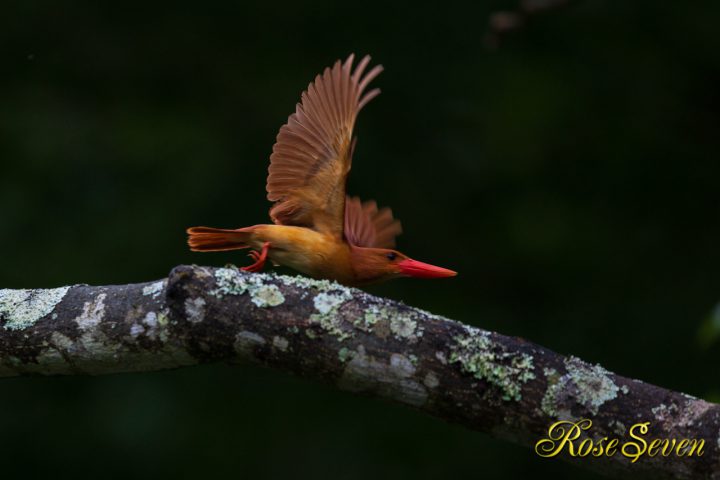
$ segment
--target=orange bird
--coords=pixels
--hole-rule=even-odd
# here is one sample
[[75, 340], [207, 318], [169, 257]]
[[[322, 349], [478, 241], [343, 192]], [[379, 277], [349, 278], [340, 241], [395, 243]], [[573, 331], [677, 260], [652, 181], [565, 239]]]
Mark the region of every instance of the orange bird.
[[383, 69], [379, 64], [365, 73], [370, 57], [366, 56], [353, 68], [354, 55], [350, 55], [343, 64], [339, 60], [315, 79], [301, 95], [301, 102], [279, 131], [271, 156], [266, 188], [268, 200], [274, 203], [269, 212], [273, 224], [263, 224], [237, 229], [220, 229], [205, 227], [187, 228], [189, 247], [194, 251], [222, 251], [249, 248], [253, 249], [249, 254], [256, 262], [241, 269], [252, 272], [261, 271], [268, 257], [273, 264], [287, 266], [315, 278], [332, 279], [350, 286], [364, 285], [403, 276], [423, 278], [455, 277], [456, 272], [414, 260], [395, 250], [395, 237], [401, 233], [400, 223], [388, 208], [378, 209], [374, 201], [361, 202], [358, 197], [346, 197], [346, 180], [351, 166], [354, 147], [353, 129], [359, 111], [381, 91], [377, 88], [364, 93], [367, 86]]

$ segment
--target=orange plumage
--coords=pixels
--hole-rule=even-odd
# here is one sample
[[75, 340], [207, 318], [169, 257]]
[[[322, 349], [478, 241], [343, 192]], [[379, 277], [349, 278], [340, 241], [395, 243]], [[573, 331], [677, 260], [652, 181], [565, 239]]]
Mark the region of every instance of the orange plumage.
[[260, 271], [268, 258], [275, 264], [287, 266], [313, 277], [332, 279], [351, 286], [368, 284], [401, 276], [432, 278], [455, 276], [456, 272], [413, 260], [394, 249], [395, 237], [401, 233], [400, 223], [388, 208], [378, 209], [374, 201], [362, 202], [356, 197], [347, 197], [345, 191], [346, 178], [351, 167], [354, 144], [353, 129], [358, 113], [369, 101], [380, 93], [379, 89], [365, 90], [368, 85], [383, 69], [379, 65], [365, 72], [371, 57], [365, 56], [353, 70], [354, 55], [350, 55], [345, 62], [338, 61], [316, 78], [303, 93], [295, 111], [281, 128], [271, 155], [266, 189], [268, 201], [275, 202], [269, 213], [273, 223], [235, 229], [218, 229], [206, 227], [188, 228], [188, 243], [192, 251], [222, 251], [249, 248], [255, 263], [242, 269], [248, 271]]

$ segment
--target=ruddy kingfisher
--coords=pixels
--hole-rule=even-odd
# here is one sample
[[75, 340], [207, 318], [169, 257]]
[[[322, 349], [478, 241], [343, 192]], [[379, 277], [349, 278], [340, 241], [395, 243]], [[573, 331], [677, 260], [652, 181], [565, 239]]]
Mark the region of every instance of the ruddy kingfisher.
[[365, 72], [371, 59], [367, 55], [353, 68], [354, 57], [352, 53], [344, 62], [338, 60], [315, 79], [301, 95], [301, 101], [279, 131], [271, 155], [266, 188], [268, 200], [274, 203], [269, 212], [273, 224], [263, 224], [237, 229], [194, 227], [187, 229], [189, 247], [194, 251], [222, 251], [251, 248], [249, 255], [255, 262], [241, 270], [252, 272], [261, 271], [268, 258], [273, 264], [287, 266], [312, 277], [335, 280], [348, 286], [359, 286], [399, 277], [436, 278], [456, 276], [456, 272], [412, 259], [394, 249], [396, 236], [402, 232], [400, 222], [394, 218], [389, 208], [379, 209], [374, 201], [361, 202], [360, 198], [346, 196], [346, 180], [351, 167], [355, 141], [353, 130], [359, 111], [381, 91], [376, 88], [364, 93], [368, 85], [383, 69], [380, 64]]

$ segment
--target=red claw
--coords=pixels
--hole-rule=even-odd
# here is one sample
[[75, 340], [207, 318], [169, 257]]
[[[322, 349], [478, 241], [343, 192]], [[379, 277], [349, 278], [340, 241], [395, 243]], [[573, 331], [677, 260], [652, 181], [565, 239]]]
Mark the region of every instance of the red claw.
[[263, 269], [265, 262], [267, 258], [267, 254], [270, 246], [270, 242], [265, 242], [260, 253], [256, 251], [251, 251], [248, 255], [256, 261], [253, 264], [248, 266], [242, 267], [241, 270], [249, 272], [259, 272]]

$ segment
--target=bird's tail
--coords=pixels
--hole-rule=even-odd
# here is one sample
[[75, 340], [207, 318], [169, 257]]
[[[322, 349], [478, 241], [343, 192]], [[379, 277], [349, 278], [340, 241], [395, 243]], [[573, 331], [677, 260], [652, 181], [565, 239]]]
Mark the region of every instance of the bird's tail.
[[248, 248], [251, 246], [247, 243], [250, 239], [251, 231], [245, 228], [233, 230], [229, 229], [221, 229], [206, 227], [192, 227], [187, 229], [188, 239], [188, 244], [192, 251], [224, 251]]

